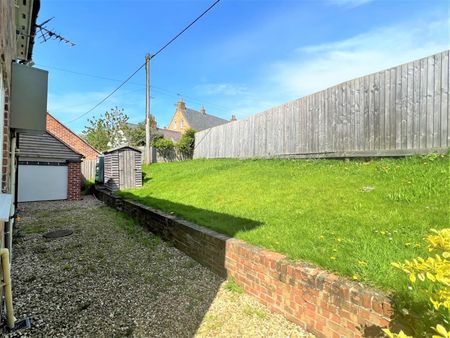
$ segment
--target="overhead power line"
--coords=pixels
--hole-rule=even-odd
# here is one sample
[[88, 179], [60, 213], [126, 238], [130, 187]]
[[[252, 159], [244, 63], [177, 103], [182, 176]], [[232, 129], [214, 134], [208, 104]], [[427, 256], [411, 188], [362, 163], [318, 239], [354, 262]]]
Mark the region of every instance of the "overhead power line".
[[[158, 92], [163, 95], [174, 97], [182, 97], [190, 100], [193, 102], [200, 104], [205, 104], [216, 107], [216, 108], [225, 112], [230, 112], [231, 109], [215, 103], [206, 101], [195, 97], [186, 95], [182, 92], [177, 92], [157, 86], [151, 84], [150, 88]], [[51, 69], [57, 70], [58, 71], [76, 75], [89, 77], [102, 80], [114, 82], [121, 82], [122, 80], [117, 79], [96, 74], [84, 73], [69, 69], [57, 67], [49, 66], [41, 64], [36, 64], [36, 66]], [[145, 88], [145, 84], [133, 82], [128, 82], [128, 84]]]
[[156, 54], [151, 55], [151, 59], [155, 57], [159, 54], [165, 49], [179, 37], [200, 19], [205, 15], [222, 0], [217, 0], [211, 5], [194, 20], [189, 24], [181, 31], [170, 40], [155, 53]]
[[116, 92], [123, 86], [135, 75], [145, 66], [145, 62], [144, 64], [140, 65], [132, 74], [117, 87], [109, 94], [103, 99], [98, 103], [86, 112], [80, 115], [74, 119], [71, 120], [67, 123], [71, 123], [77, 120], [93, 111], [93, 110], [99, 106], [104, 102]]
[[[176, 35], [171, 39], [164, 45], [154, 54], [150, 56], [150, 60], [151, 59], [157, 56], [193, 25], [206, 14], [222, 0], [217, 0], [205, 10], [195, 19]], [[90, 113], [104, 102], [116, 92], [124, 85], [145, 66], [145, 63], [138, 67], [136, 71], [134, 72], [116, 88], [114, 90], [98, 103], [86, 112], [82, 114], [67, 123], [71, 123]]]
[[[227, 107], [195, 97], [186, 95], [182, 92], [173, 91], [154, 85], [150, 85], [151, 89], [163, 95], [170, 97], [182, 97], [191, 101], [198, 104], [202, 104], [211, 106], [215, 107], [215, 109], [230, 113], [232, 110], [231, 108]], [[101, 75], [81, 72], [76, 71], [68, 69], [40, 64], [35, 64], [39, 67], [42, 67], [48, 69], [52, 69], [57, 71], [64, 72], [71, 74], [99, 79], [107, 81], [116, 82], [121, 82], [121, 80], [114, 78], [106, 77]], [[145, 89], [145, 84], [142, 84], [134, 82], [128, 82], [128, 84], [138, 86]], [[85, 104], [80, 104], [80, 106]]]

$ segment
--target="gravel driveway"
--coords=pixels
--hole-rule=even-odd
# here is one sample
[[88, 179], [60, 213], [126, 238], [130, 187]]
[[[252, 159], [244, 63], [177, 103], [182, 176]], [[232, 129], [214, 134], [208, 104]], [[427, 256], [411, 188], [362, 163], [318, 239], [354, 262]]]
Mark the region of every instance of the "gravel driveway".
[[[35, 337], [122, 337], [126, 336], [143, 337], [268, 337], [306, 337], [305, 333], [298, 327], [278, 315], [271, 314], [268, 310], [201, 265], [159, 238], [145, 231], [124, 215], [105, 206], [94, 198], [89, 196], [78, 202], [46, 202], [22, 204], [15, 239], [13, 254], [13, 287], [15, 314], [17, 318], [33, 317], [33, 328], [11, 333], [10, 337], [30, 336]], [[41, 234], [53, 229], [73, 229], [73, 236], [55, 239], [44, 239]]]

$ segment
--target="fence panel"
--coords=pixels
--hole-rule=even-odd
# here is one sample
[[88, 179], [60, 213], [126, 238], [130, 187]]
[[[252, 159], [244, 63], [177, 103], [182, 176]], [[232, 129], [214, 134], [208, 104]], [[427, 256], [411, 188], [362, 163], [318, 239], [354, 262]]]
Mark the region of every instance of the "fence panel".
[[96, 168], [96, 160], [83, 160], [81, 163], [81, 170], [82, 176], [84, 180], [95, 180]]
[[448, 148], [450, 123], [449, 115], [450, 59], [448, 50], [438, 54], [342, 83], [327, 89], [267, 110], [244, 120], [230, 123], [196, 133], [196, 146], [193, 158], [238, 158], [291, 156], [292, 157], [334, 157], [400, 155], [428, 152], [434, 150]]

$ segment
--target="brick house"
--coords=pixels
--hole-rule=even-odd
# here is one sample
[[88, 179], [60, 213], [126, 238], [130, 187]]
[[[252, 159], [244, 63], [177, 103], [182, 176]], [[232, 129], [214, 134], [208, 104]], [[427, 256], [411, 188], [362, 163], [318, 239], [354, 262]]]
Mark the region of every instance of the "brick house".
[[[47, 94], [47, 72], [33, 68], [31, 64], [37, 16], [40, 8], [40, 0], [19, 1], [3, 0], [0, 3], [0, 105], [1, 109], [0, 128], [0, 138], [3, 143], [0, 149], [0, 157], [2, 165], [0, 203], [0, 249], [6, 248], [8, 256], [12, 249], [12, 230], [15, 219], [16, 204], [14, 202], [17, 196], [16, 191], [17, 164], [16, 151], [17, 136], [19, 130], [32, 130], [45, 131], [45, 117]], [[3, 301], [10, 301], [9, 291], [12, 287], [4, 284], [4, 287], [0, 288], [0, 321], [3, 321]], [[14, 326], [15, 319], [11, 311], [6, 312], [7, 326], [10, 328]], [[28, 77], [39, 81], [23, 81]], [[34, 110], [29, 110], [30, 106], [34, 106]], [[6, 258], [2, 254], [2, 260]], [[37, 99], [39, 104], [35, 104]], [[3, 276], [2, 269], [0, 275]]]
[[55, 137], [67, 145], [75, 151], [81, 154], [87, 160], [96, 160], [97, 156], [101, 154], [93, 147], [79, 136], [47, 112], [46, 119], [46, 128], [47, 132]]
[[96, 161], [97, 158], [101, 153], [78, 135], [47, 112], [46, 119], [46, 131], [68, 146], [76, 152], [82, 155], [83, 157], [81, 164], [81, 172], [83, 185], [86, 181], [95, 179]]
[[[169, 125], [167, 129], [183, 133], [187, 129], [194, 129], [195, 131], [199, 131], [210, 128], [230, 122], [230, 121], [208, 114], [203, 106], [201, 108], [199, 112], [190, 108], [187, 108], [184, 101], [180, 100], [177, 104], [175, 112]], [[233, 114], [231, 121], [237, 120]]]

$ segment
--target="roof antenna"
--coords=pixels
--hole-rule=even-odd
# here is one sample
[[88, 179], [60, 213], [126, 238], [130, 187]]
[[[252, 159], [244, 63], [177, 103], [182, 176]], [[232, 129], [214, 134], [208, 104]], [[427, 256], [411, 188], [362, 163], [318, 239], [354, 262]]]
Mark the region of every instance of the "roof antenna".
[[53, 30], [48, 29], [46, 26], [47, 23], [51, 21], [54, 17], [51, 18], [47, 20], [46, 20], [40, 24], [35, 25], [38, 30], [40, 34], [39, 38], [41, 39], [41, 43], [47, 42], [49, 40], [57, 40], [64, 43], [69, 45], [72, 47], [76, 45], [75, 43], [67, 39]]

